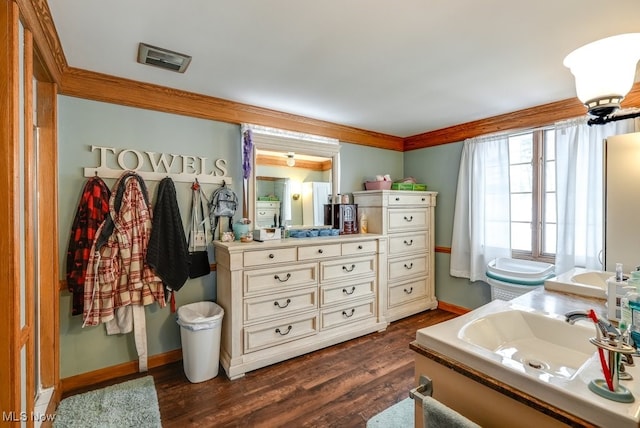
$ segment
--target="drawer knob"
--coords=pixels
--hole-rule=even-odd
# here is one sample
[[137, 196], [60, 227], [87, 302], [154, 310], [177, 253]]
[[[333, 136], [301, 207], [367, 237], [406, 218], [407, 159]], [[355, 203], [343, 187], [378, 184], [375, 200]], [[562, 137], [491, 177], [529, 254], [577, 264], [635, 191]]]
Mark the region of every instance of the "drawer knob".
[[351, 272], [355, 269], [356, 265], [354, 264], [352, 264], [350, 268], [347, 267], [343, 265], [342, 268], [343, 270], [347, 272]]
[[412, 261], [409, 265], [405, 264], [404, 265], [405, 268], [409, 270], [413, 268], [413, 264]]
[[270, 253], [268, 256], [269, 259], [272, 259], [276, 256], [272, 253]]
[[360, 250], [364, 249], [363, 248], [363, 246], [362, 245], [358, 245], [357, 249], [358, 248]]
[[258, 213], [261, 217], [262, 216], [266, 215], [266, 212], [260, 212]]
[[318, 253], [321, 254], [323, 253], [323, 249], [318, 249]]
[[277, 301], [274, 302], [274, 306], [278, 306], [277, 307], [282, 309], [288, 307], [288, 306], [291, 302], [291, 299], [288, 298], [286, 301], [287, 302], [283, 305], [282, 305]]
[[404, 292], [407, 294], [412, 294], [413, 290], [413, 287], [410, 287], [410, 288], [408, 291], [405, 287]]
[[355, 312], [355, 308], [352, 308], [350, 313], [348, 313], [345, 311], [342, 312], [342, 315], [347, 318], [349, 318], [353, 316]]
[[356, 287], [354, 286], [352, 286], [351, 291], [347, 291], [349, 290], [343, 288], [343, 290], [342, 290], [344, 294], [348, 295], [352, 295], [355, 291]]
[[285, 278], [284, 279], [280, 278], [280, 276], [278, 274], [274, 275], [274, 279], [276, 279], [281, 282], [285, 282], [290, 279], [291, 275], [290, 273], [287, 273]]
[[400, 201], [400, 198], [398, 197], [395, 198], [396, 201]]
[[410, 241], [404, 240], [404, 244], [408, 246], [412, 246], [413, 242], [412, 238]]
[[426, 200], [425, 196], [424, 198], [423, 196], [421, 199], [422, 202], [425, 202]]
[[408, 217], [404, 216], [404, 220], [408, 222], [412, 222], [413, 218], [413, 216]]
[[282, 336], [286, 336], [291, 331], [292, 327], [290, 324], [287, 328], [288, 329], [284, 332], [281, 331], [280, 328], [276, 328], [275, 331], [277, 333], [281, 335]]

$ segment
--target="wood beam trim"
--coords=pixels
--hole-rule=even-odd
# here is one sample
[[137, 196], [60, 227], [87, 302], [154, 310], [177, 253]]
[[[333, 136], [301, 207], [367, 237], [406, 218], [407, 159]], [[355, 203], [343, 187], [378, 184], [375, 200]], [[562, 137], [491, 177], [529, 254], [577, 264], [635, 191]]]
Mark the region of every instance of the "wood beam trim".
[[[77, 389], [93, 385], [119, 377], [138, 373], [138, 360], [124, 363], [114, 366], [107, 367], [90, 372], [72, 376], [61, 380], [61, 390], [63, 394]], [[149, 369], [162, 366], [168, 364], [178, 361], [182, 359], [182, 349], [176, 349], [162, 354], [150, 356], [148, 360], [148, 365]]]
[[237, 124], [248, 123], [336, 138], [341, 141], [385, 149], [403, 151], [403, 138], [396, 137], [305, 117], [239, 103], [194, 93], [70, 67], [66, 69], [60, 85], [60, 94], [70, 96], [123, 105]]
[[[463, 141], [468, 138], [516, 129], [533, 128], [553, 124], [554, 122], [586, 115], [586, 109], [577, 98], [569, 99], [517, 111], [480, 120], [474, 121], [416, 135], [404, 139], [404, 151], [413, 150], [445, 144]], [[640, 106], [640, 82], [635, 84], [622, 103], [622, 108], [636, 107]]]
[[45, 66], [45, 68], [54, 82], [59, 82], [64, 71], [67, 67], [67, 63], [48, 4], [47, 0], [16, 0], [20, 10], [25, 27], [29, 28], [32, 32], [38, 56]]

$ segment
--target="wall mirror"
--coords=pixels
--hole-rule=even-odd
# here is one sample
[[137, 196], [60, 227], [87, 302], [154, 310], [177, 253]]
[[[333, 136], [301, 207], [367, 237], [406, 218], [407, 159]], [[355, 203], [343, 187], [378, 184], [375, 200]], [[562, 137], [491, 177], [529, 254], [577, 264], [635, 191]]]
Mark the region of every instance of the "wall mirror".
[[294, 228], [324, 227], [324, 205], [328, 200], [328, 196], [339, 192], [339, 144], [338, 140], [291, 132], [251, 126], [253, 145], [251, 173], [246, 186], [248, 208], [247, 213], [255, 228], [290, 226]]

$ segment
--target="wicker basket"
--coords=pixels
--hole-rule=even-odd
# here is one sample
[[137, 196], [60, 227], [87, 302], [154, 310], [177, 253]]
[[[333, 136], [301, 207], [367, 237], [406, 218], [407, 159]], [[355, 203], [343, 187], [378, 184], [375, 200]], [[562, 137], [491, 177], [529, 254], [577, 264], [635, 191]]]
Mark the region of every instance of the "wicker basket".
[[391, 181], [366, 181], [364, 184], [365, 190], [387, 190], [391, 189], [392, 183]]
[[501, 299], [502, 300], [511, 300], [537, 288], [538, 287], [543, 286], [543, 284], [537, 285], [523, 285], [513, 284], [489, 278], [487, 281], [491, 288], [491, 300]]

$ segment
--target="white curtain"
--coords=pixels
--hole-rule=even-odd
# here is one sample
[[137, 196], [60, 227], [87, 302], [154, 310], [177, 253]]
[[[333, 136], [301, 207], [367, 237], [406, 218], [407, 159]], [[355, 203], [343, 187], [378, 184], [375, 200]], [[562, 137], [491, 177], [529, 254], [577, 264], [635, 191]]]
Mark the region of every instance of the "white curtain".
[[486, 265], [493, 259], [499, 257], [510, 257], [510, 200], [508, 135], [473, 138], [465, 141], [462, 152], [457, 189], [452, 238], [450, 272], [451, 276], [468, 278], [472, 281], [485, 280]]
[[556, 172], [557, 226], [556, 273], [560, 274], [574, 267], [582, 267], [602, 270], [600, 253], [603, 247], [603, 142], [607, 137], [637, 131], [640, 121], [631, 119], [600, 125], [588, 126], [586, 117], [556, 123]]

